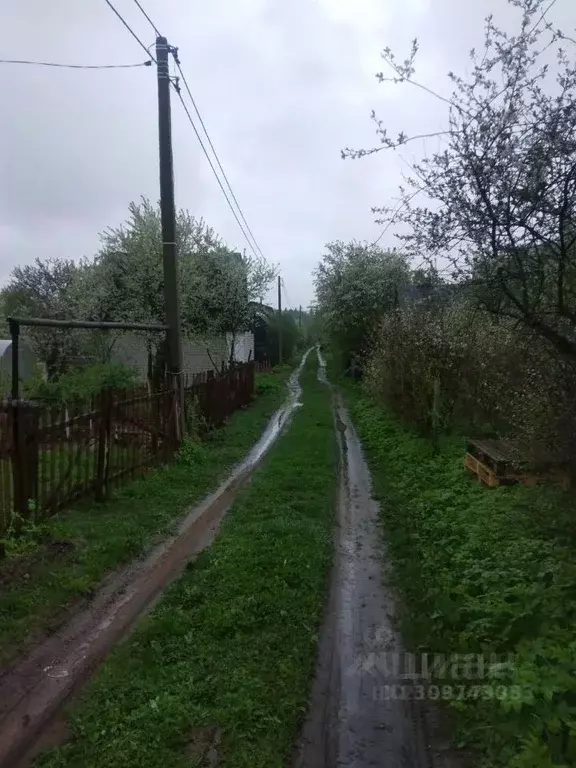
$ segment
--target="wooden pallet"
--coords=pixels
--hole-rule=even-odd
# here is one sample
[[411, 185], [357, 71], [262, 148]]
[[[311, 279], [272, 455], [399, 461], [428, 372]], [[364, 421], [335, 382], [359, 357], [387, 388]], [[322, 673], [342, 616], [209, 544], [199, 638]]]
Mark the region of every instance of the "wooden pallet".
[[465, 466], [472, 474], [476, 475], [479, 481], [489, 487], [498, 487], [501, 483], [496, 473], [489, 467], [467, 451], [465, 461]]
[[464, 467], [479, 479], [485, 486], [492, 488], [507, 485], [521, 483], [528, 487], [534, 487], [541, 484], [553, 484], [560, 485], [564, 488], [568, 488], [570, 484], [568, 475], [559, 468], [550, 468], [546, 472], [538, 474], [526, 467], [521, 465], [517, 451], [510, 448], [510, 444], [505, 441], [470, 441], [465, 457]]

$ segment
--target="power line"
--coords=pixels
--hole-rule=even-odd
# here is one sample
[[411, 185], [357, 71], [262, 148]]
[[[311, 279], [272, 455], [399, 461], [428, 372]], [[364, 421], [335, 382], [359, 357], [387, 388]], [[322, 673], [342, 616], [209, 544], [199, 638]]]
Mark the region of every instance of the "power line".
[[[170, 48], [185, 87], [222, 175], [246, 228], [242, 224], [222, 183], [182, 96], [180, 89], [176, 85], [176, 91], [203, 151], [210, 165], [211, 169], [240, 228], [251, 250], [257, 258], [266, 259], [247, 221], [226, 174], [188, 84], [177, 55], [177, 48]], [[157, 65], [156, 60], [133, 30], [114, 6], [110, 0], [104, 0], [107, 4], [139, 44]], [[158, 37], [162, 37], [159, 30], [150, 17], [139, 0], [134, 0], [135, 4], [144, 16]]]
[[239, 218], [217, 173], [213, 163], [195, 124], [188, 108], [184, 100], [179, 88], [175, 86], [176, 93], [177, 93], [191, 125], [210, 166], [212, 171], [229, 206], [250, 248], [256, 257], [259, 258]]
[[24, 60], [0, 59], [0, 64], [28, 65], [50, 67], [77, 69], [110, 69], [133, 68], [152, 65], [150, 60], [144, 62], [125, 64], [90, 65], [48, 62], [31, 60]]
[[156, 60], [149, 52], [145, 45], [122, 16], [117, 10], [114, 6], [110, 0], [104, 0], [110, 8], [123, 24], [129, 32], [134, 38], [146, 53], [157, 64]]
[[284, 294], [286, 302], [286, 308], [293, 308], [296, 306], [291, 301], [287, 290], [285, 281], [283, 277], [281, 277], [281, 284], [284, 291]]
[[246, 219], [222, 165], [199, 110], [192, 94], [185, 76], [182, 69], [181, 64], [176, 54], [174, 54], [176, 64], [183, 82], [207, 139], [226, 184], [237, 207], [243, 222], [251, 236], [255, 246], [262, 258], [266, 259]]
[[158, 37], [162, 36], [158, 29], [152, 20], [139, 1], [140, 0], [134, 0], [135, 3], [144, 16], [151, 26]]

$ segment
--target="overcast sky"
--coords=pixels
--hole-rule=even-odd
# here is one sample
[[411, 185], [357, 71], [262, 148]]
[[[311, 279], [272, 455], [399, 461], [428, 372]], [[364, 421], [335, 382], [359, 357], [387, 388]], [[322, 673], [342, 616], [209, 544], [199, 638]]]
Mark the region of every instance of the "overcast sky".
[[[376, 142], [369, 114], [374, 108], [393, 132], [422, 133], [445, 127], [445, 106], [410, 86], [379, 85], [373, 74], [383, 68], [379, 52], [389, 44], [403, 59], [414, 36], [421, 41], [416, 73], [423, 82], [447, 92], [446, 71], [465, 71], [469, 49], [482, 43], [483, 17], [490, 11], [507, 22], [512, 16], [506, 0], [163, 0], [141, 1], [170, 44], [178, 46], [183, 69], [240, 204], [268, 260], [280, 265], [290, 305], [308, 305], [313, 296], [312, 273], [327, 240], [375, 239], [380, 231], [369, 208], [389, 203], [395, 197], [403, 166], [401, 158], [389, 152], [354, 162], [339, 159], [343, 146], [368, 147]], [[143, 195], [158, 199], [156, 88], [154, 68], [101, 71], [76, 71], [0, 65], [0, 89], [3, 107], [0, 122], [0, 285], [5, 282], [14, 266], [31, 262], [36, 256], [77, 258], [97, 252], [99, 232], [124, 220], [129, 202]], [[139, 62], [146, 56], [102, 0], [0, 0], [0, 58], [22, 58], [90, 64]], [[245, 248], [245, 242], [202, 154], [179, 102], [173, 99], [174, 160], [177, 204], [207, 221], [232, 247]], [[147, 46], [154, 42], [154, 34], [132, 0], [113, 1]], [[550, 19], [567, 30], [576, 27], [576, 1], [557, 0]], [[410, 146], [407, 156], [436, 149], [432, 142]], [[394, 245], [393, 235], [385, 235], [382, 245]]]

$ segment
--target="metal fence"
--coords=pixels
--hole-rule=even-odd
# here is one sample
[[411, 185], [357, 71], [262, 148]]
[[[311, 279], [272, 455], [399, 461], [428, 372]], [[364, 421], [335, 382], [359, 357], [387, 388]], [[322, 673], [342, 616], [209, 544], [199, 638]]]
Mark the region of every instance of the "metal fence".
[[[20, 401], [6, 401], [0, 404], [0, 537], [9, 528], [11, 521], [19, 522], [22, 518], [43, 519], [82, 497], [106, 498], [110, 490], [133, 479], [153, 466], [170, 462], [178, 448], [176, 409], [177, 400], [176, 390], [168, 387], [154, 393], [145, 387], [122, 390], [107, 390], [87, 401], [56, 406]], [[234, 411], [249, 404], [254, 392], [254, 363], [247, 363], [217, 374], [210, 372], [190, 377], [185, 383], [185, 409], [188, 423], [196, 416], [200, 417], [203, 427], [221, 426]]]

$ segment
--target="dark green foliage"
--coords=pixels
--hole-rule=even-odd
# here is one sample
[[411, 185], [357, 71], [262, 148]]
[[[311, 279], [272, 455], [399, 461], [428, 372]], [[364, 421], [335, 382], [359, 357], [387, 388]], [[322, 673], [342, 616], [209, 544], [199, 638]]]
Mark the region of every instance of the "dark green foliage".
[[97, 395], [105, 388], [116, 388], [120, 389], [134, 387], [138, 383], [136, 371], [124, 365], [103, 363], [74, 367], [54, 381], [46, 381], [40, 377], [25, 382], [24, 389], [25, 396], [32, 399], [56, 403], [86, 400], [93, 396]]
[[293, 315], [288, 313], [282, 312], [280, 319], [276, 313], [269, 317], [268, 322], [267, 344], [268, 359], [274, 364], [278, 363], [279, 357], [279, 350], [278, 343], [280, 329], [282, 337], [282, 357], [283, 361], [288, 361], [292, 359], [300, 342], [302, 337]]
[[261, 395], [273, 392], [278, 392], [283, 386], [283, 379], [276, 374], [270, 373], [255, 373], [255, 391], [256, 395]]

